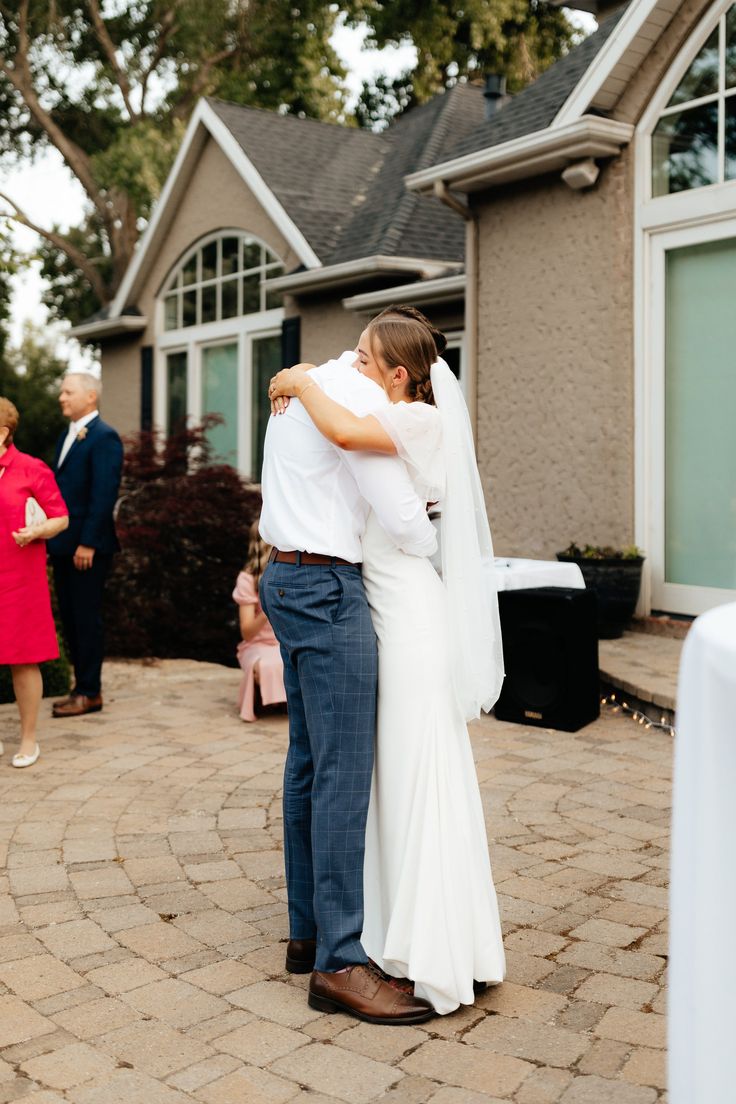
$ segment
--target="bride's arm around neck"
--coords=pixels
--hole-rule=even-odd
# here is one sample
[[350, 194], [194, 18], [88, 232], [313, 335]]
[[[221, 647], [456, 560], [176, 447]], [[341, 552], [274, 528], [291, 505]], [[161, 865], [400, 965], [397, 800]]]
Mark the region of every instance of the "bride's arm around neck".
[[315, 425], [323, 435], [339, 448], [348, 451], [368, 451], [394, 455], [397, 451], [393, 440], [375, 417], [371, 415], [360, 417], [328, 396], [308, 370], [299, 365], [279, 372], [273, 381], [274, 389], [273, 398], [286, 397], [299, 398]]

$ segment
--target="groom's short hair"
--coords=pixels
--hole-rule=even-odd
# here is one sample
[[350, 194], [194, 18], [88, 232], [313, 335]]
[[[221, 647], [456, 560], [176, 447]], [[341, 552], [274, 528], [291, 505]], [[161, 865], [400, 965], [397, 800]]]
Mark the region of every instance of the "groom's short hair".
[[82, 371], [74, 371], [65, 373], [65, 378], [72, 376], [79, 378], [85, 391], [94, 391], [98, 397], [102, 395], [102, 381], [98, 378], [90, 373]]

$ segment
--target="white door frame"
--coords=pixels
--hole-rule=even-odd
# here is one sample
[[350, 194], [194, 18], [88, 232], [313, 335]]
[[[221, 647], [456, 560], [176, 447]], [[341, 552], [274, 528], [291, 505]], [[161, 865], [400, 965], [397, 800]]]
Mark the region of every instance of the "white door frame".
[[668, 583], [665, 578], [665, 352], [666, 261], [668, 250], [723, 240], [736, 239], [736, 211], [733, 217], [719, 222], [684, 227], [652, 235], [650, 248], [651, 296], [648, 387], [647, 406], [650, 412], [649, 426], [650, 488], [647, 545], [650, 555], [651, 604], [655, 608], [696, 615], [716, 606], [736, 599], [736, 589], [726, 589]]
[[647, 553], [637, 613], [646, 614], [653, 608], [686, 613], [689, 599], [682, 591], [694, 589], [709, 596], [708, 607], [733, 599], [733, 592], [706, 588], [680, 588], [668, 583], [667, 603], [662, 589], [664, 578], [664, 389], [664, 262], [666, 249], [734, 236], [732, 226], [736, 213], [736, 180], [653, 198], [651, 184], [651, 136], [659, 118], [687, 68], [733, 0], [716, 0], [682, 47], [639, 122], [634, 141], [635, 170], [634, 207], [634, 349], [635, 393], [634, 398], [635, 542]]

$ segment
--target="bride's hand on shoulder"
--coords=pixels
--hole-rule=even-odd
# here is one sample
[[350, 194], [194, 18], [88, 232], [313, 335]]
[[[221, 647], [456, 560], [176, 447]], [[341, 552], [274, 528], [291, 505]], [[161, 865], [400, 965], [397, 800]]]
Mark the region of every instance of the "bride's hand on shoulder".
[[304, 362], [288, 368], [282, 369], [270, 381], [268, 393], [271, 404], [272, 413], [282, 413], [287, 407], [291, 397], [299, 397], [301, 393], [309, 382], [308, 372], [315, 365]]

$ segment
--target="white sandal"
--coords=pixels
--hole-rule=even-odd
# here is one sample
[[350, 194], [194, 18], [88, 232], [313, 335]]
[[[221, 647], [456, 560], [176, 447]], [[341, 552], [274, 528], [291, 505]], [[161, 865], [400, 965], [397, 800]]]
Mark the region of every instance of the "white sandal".
[[29, 755], [21, 755], [20, 753], [16, 753], [12, 759], [12, 766], [16, 768], [22, 768], [29, 767], [36, 763], [40, 755], [40, 749], [38, 744], [36, 744], [34, 752]]

